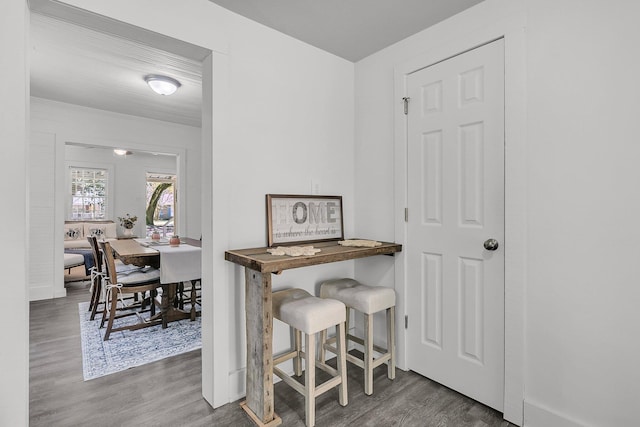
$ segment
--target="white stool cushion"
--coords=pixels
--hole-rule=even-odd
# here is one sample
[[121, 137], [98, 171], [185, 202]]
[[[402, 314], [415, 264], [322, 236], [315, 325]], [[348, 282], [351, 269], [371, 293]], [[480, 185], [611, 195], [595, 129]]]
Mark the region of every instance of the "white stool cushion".
[[64, 267], [65, 269], [81, 265], [85, 264], [84, 263], [84, 259], [83, 255], [79, 254], [68, 253], [64, 253]]
[[321, 286], [319, 295], [323, 298], [331, 298], [341, 301], [347, 306], [366, 314], [370, 314], [395, 306], [395, 290], [384, 287], [377, 287], [364, 285], [355, 280], [346, 278], [326, 281]]
[[307, 291], [300, 289], [291, 289], [274, 292], [272, 295], [272, 302], [274, 317], [307, 334], [313, 334], [346, 321], [346, 308], [344, 304], [336, 300], [326, 300], [310, 295]]

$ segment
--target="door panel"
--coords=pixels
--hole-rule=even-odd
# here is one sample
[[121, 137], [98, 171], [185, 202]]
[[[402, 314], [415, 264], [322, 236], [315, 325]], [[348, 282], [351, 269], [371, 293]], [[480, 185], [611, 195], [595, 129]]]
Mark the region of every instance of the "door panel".
[[503, 410], [504, 348], [504, 244], [492, 251], [484, 248], [483, 244], [489, 237], [504, 242], [504, 88], [503, 43], [501, 39], [414, 73], [408, 77], [408, 95], [411, 99], [408, 117], [408, 203], [409, 213], [407, 247], [408, 301], [408, 360], [409, 368], [492, 407]]

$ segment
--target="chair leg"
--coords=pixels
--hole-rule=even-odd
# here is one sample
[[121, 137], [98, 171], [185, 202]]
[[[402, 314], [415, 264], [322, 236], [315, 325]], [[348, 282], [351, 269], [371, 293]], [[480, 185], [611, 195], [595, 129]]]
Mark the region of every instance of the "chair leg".
[[183, 282], [178, 282], [176, 285], [176, 294], [174, 298], [173, 305], [173, 307], [181, 309], [183, 308]]
[[102, 312], [102, 317], [101, 321], [100, 328], [103, 328], [106, 320], [107, 320], [107, 318], [108, 310], [107, 312], [109, 302], [107, 297], [108, 293], [109, 292], [105, 292], [105, 297], [104, 306]]
[[[111, 307], [109, 313], [109, 318], [105, 335], [103, 340], [106, 341], [109, 339], [110, 333], [113, 326], [114, 321], [116, 314], [117, 306], [117, 302], [118, 300], [117, 295], [111, 295], [111, 299], [110, 303]], [[107, 306], [107, 302], [105, 302], [105, 307]], [[104, 322], [104, 318], [103, 316], [103, 320]]]
[[157, 290], [155, 289], [149, 291], [150, 299], [150, 312], [151, 316], [155, 316], [156, 310], [155, 312], [156, 306], [155, 302], [156, 300], [157, 294]]
[[373, 314], [364, 314], [364, 369], [365, 379], [364, 383], [366, 395], [371, 395], [373, 392]]
[[96, 282], [97, 278], [92, 278], [91, 282], [90, 291], [91, 291], [89, 304], [88, 311], [91, 312], [94, 306], [96, 287]]
[[395, 356], [395, 307], [392, 306], [386, 310], [387, 324], [387, 350], [390, 354], [390, 359], [388, 362], [388, 378], [392, 380], [395, 379], [395, 367], [396, 363]]
[[191, 321], [195, 321], [196, 317], [196, 296], [197, 298], [196, 286], [197, 280], [191, 280], [191, 289], [190, 300], [191, 304], [190, 315], [190, 319]]
[[91, 310], [90, 320], [94, 320], [97, 312], [97, 308], [100, 303], [102, 292], [102, 278], [98, 275], [94, 284], [93, 295], [92, 294], [93, 299], [92, 303]]
[[306, 425], [309, 427], [313, 427], [315, 424], [315, 393], [316, 389], [315, 384], [315, 335], [305, 334], [305, 342], [306, 346], [305, 353], [305, 413]]
[[338, 352], [337, 359], [337, 370], [342, 382], [339, 387], [339, 402], [341, 406], [345, 406], [348, 404], [347, 381], [346, 354], [345, 324], [341, 323], [336, 325], [337, 343], [337, 348]]

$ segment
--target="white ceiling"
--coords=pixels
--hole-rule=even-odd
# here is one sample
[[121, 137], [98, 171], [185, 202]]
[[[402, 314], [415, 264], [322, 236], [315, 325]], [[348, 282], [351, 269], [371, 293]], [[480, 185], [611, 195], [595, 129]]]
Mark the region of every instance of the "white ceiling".
[[[33, 96], [99, 109], [193, 126], [201, 125], [201, 64], [208, 50], [125, 24], [82, 11], [52, 0], [28, 0], [31, 11], [31, 92]], [[356, 61], [483, 1], [481, 0], [211, 0], [218, 5], [351, 61]], [[178, 79], [183, 85], [175, 94], [167, 97], [155, 94], [145, 85], [144, 76], [150, 74], [163, 74]]]
[[[202, 66], [200, 61], [187, 58], [123, 38], [100, 32], [42, 15], [32, 13], [31, 18], [31, 95], [37, 97], [132, 115], [195, 126], [201, 125]], [[143, 79], [150, 74], [167, 75], [178, 80], [182, 85], [176, 93], [170, 96], [162, 96], [152, 92]]]

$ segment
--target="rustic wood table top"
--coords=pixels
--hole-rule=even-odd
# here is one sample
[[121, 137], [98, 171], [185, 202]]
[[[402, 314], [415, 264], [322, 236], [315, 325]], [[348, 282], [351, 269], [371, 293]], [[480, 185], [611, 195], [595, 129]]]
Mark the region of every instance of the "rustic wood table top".
[[160, 266], [160, 259], [159, 252], [151, 248], [143, 246], [133, 239], [120, 239], [110, 242], [111, 247], [116, 257], [120, 259], [123, 263], [135, 265], [143, 267], [147, 265], [157, 268]]
[[322, 251], [314, 255], [293, 257], [285, 255], [278, 256], [268, 253], [266, 247], [260, 248], [229, 250], [225, 252], [225, 259], [229, 261], [263, 273], [277, 273], [284, 270], [327, 263], [343, 261], [379, 255], [391, 255], [402, 250], [402, 245], [383, 241], [381, 246], [373, 247], [353, 247], [341, 246], [335, 241], [306, 244], [299, 246], [312, 246]]

